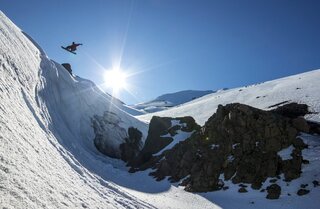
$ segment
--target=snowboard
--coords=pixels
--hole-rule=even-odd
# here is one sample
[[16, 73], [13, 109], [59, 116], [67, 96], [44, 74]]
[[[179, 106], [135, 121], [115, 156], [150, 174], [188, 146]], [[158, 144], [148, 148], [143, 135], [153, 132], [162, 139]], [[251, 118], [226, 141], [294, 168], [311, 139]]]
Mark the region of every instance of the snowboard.
[[72, 51], [71, 51], [66, 48], [62, 46], [61, 47], [61, 48], [67, 51], [76, 55], [76, 53]]

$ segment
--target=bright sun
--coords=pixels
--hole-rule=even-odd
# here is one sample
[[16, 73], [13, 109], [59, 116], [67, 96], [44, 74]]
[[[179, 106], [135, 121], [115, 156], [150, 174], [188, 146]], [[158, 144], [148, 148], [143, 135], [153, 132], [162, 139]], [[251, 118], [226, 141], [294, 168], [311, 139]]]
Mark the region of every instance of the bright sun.
[[127, 76], [122, 70], [118, 69], [114, 69], [106, 71], [104, 75], [104, 79], [106, 86], [111, 88], [115, 91], [126, 88], [126, 84], [127, 84], [126, 80]]

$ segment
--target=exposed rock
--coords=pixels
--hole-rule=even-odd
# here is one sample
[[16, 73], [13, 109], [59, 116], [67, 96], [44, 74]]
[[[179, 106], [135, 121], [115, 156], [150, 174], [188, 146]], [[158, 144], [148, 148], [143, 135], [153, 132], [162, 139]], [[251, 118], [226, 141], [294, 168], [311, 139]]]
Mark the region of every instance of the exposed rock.
[[[180, 117], [178, 118], [160, 117], [155, 116], [151, 119], [149, 127], [148, 136], [146, 140], [143, 148], [137, 157], [129, 161], [129, 165], [132, 166], [132, 171], [137, 170], [144, 170], [148, 168], [153, 167], [162, 157], [162, 155], [152, 156], [157, 153], [163, 149], [167, 146], [173, 141], [173, 137], [177, 134], [177, 131], [191, 132], [200, 130], [200, 126], [198, 125], [192, 117]], [[166, 164], [162, 165], [162, 170], [171, 169]], [[162, 177], [158, 179], [163, 179]]]
[[244, 193], [248, 192], [246, 188], [242, 187], [240, 188], [239, 188], [238, 192], [240, 193]]
[[297, 193], [297, 195], [302, 196], [307, 194], [311, 191], [310, 190], [304, 189], [299, 189]]
[[302, 117], [297, 117], [299, 118], [294, 118], [292, 121], [293, 126], [299, 131], [306, 132], [307, 134], [310, 130], [310, 128], [306, 120]]
[[124, 143], [126, 138], [128, 137], [127, 132], [124, 128], [119, 125], [121, 121], [121, 120], [118, 115], [112, 112], [107, 111], [101, 116], [95, 115], [92, 119], [92, 126], [94, 130], [95, 134], [94, 143], [97, 149], [102, 153], [110, 157], [119, 158], [121, 158], [121, 153], [119, 148], [120, 144]]
[[125, 140], [125, 143], [123, 143], [120, 145], [121, 155], [121, 159], [126, 162], [137, 157], [138, 154], [142, 147], [142, 133], [136, 128], [130, 127], [128, 130], [128, 136]]
[[61, 64], [72, 76], [72, 69], [70, 64], [68, 63], [63, 63]]
[[[307, 110], [307, 106], [299, 104], [288, 104], [271, 111], [265, 111], [245, 105], [237, 104], [219, 105], [216, 113], [210, 117], [201, 130], [191, 117], [184, 118], [192, 125], [182, 126], [181, 118], [176, 119], [155, 117], [151, 120], [148, 138], [143, 149], [131, 165], [131, 171], [153, 168], [154, 170], [150, 175], [154, 176], [158, 181], [167, 177], [172, 182], [177, 182], [184, 178], [181, 185], [185, 186], [185, 190], [192, 192], [205, 192], [223, 189], [225, 184], [219, 177], [223, 175], [225, 180], [230, 180], [235, 184], [241, 183], [248, 184], [254, 189], [259, 190], [268, 177], [274, 177], [273, 184], [283, 174], [287, 182], [299, 177], [301, 173], [301, 165], [303, 161], [301, 151], [308, 146], [301, 139], [296, 138], [299, 132], [307, 129], [300, 124], [306, 125], [304, 119], [300, 118], [293, 122], [295, 118], [303, 115]], [[181, 130], [192, 131], [196, 130], [189, 138], [177, 144], [169, 150], [154, 155], [170, 143], [170, 139]], [[278, 185], [274, 184], [268, 187], [268, 198], [273, 199], [279, 197], [281, 189]], [[278, 152], [291, 146], [292, 152], [290, 157], [284, 160], [279, 156]], [[171, 120], [180, 120], [180, 122], [171, 124]]]
[[281, 193], [281, 188], [280, 186], [276, 184], [273, 184], [269, 186], [268, 185], [267, 190], [268, 193], [266, 197], [268, 199], [278, 199]]
[[281, 106], [276, 108], [276, 109], [270, 111], [279, 114], [286, 117], [292, 118], [296, 118], [300, 116], [305, 116], [305, 115], [310, 113], [306, 104], [291, 103]]
[[312, 182], [314, 187], [320, 186], [319, 185], [319, 181], [315, 180]]
[[302, 159], [301, 152], [303, 144], [296, 143], [301, 149], [296, 149], [293, 153], [293, 158], [284, 162], [277, 154], [277, 152], [293, 144], [299, 131], [293, 127], [291, 119], [272, 112], [264, 111], [246, 105], [238, 104], [230, 104], [225, 106], [219, 106], [216, 113], [208, 120], [200, 132], [196, 132], [188, 139], [164, 153], [165, 159], [160, 161], [155, 166], [156, 170], [150, 174], [158, 178], [162, 179], [166, 176], [170, 176], [170, 181], [177, 181], [189, 175], [188, 183], [185, 190], [199, 192], [216, 190], [221, 189], [218, 178], [222, 172], [226, 180], [231, 179], [233, 183], [250, 183], [252, 188], [260, 189], [263, 182], [269, 177], [276, 177], [282, 172], [289, 181], [300, 176]]

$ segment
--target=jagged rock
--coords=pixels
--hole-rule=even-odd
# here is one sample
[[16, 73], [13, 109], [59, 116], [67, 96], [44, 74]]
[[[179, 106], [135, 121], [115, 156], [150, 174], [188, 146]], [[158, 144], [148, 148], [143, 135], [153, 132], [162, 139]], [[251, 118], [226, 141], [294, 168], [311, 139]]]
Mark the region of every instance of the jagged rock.
[[164, 178], [163, 174], [169, 176], [172, 181], [176, 181], [190, 175], [186, 190], [199, 192], [204, 191], [210, 191], [220, 189], [218, 176], [223, 173], [226, 180], [232, 178], [232, 183], [249, 183], [254, 189], [260, 189], [264, 181], [269, 177], [275, 177], [282, 173], [290, 180], [299, 177], [301, 170], [301, 165], [302, 159], [300, 150], [303, 149], [302, 144], [296, 143], [301, 149], [293, 153], [294, 157], [284, 163], [276, 153], [294, 143], [298, 132], [296, 128], [293, 127], [291, 119], [273, 112], [263, 111], [246, 105], [238, 104], [230, 104], [225, 106], [219, 106], [216, 113], [208, 120], [202, 129], [164, 154], [165, 159], [155, 165], [156, 170], [150, 174], [158, 178]]
[[[299, 116], [306, 111], [298, 111], [299, 107], [305, 108], [307, 106], [295, 104], [290, 104], [286, 107], [283, 106], [271, 111], [265, 111], [242, 104], [235, 103], [224, 106], [219, 105], [216, 113], [208, 119], [204, 126], [200, 129], [194, 122], [193, 118], [188, 118], [194, 126], [188, 130], [196, 130], [189, 138], [177, 144], [172, 148], [154, 156], [154, 153], [162, 149], [165, 145], [158, 146], [165, 136], [170, 138], [183, 128], [192, 127], [188, 125], [181, 128], [181, 125], [177, 124], [173, 125], [169, 122], [173, 119], [154, 117], [150, 124], [149, 135], [146, 143], [136, 160], [131, 166], [137, 170], [141, 170], [152, 167], [154, 170], [150, 175], [154, 176], [158, 181], [168, 176], [171, 182], [176, 182], [185, 179], [182, 183], [187, 191], [196, 192], [205, 192], [223, 189], [224, 183], [218, 178], [223, 174], [225, 180], [231, 180], [236, 184], [240, 183], [251, 184], [251, 188], [259, 190], [268, 177], [278, 177], [283, 173], [287, 182], [300, 176], [301, 170], [301, 164], [303, 160], [301, 152], [306, 146], [301, 139], [295, 139], [301, 128], [293, 125], [293, 116]], [[278, 155], [278, 152], [291, 146], [294, 148], [291, 154], [291, 158], [284, 160]], [[268, 198], [277, 198], [278, 186], [271, 186]]]
[[315, 187], [319, 186], [319, 181], [315, 180], [312, 182], [314, 186]]
[[125, 143], [123, 143], [120, 145], [121, 155], [121, 159], [126, 162], [127, 162], [130, 160], [135, 158], [139, 153], [142, 147], [142, 133], [136, 128], [130, 127], [128, 130], [128, 136], [125, 140]]
[[269, 186], [268, 185], [267, 190], [268, 193], [266, 197], [268, 199], [278, 199], [281, 193], [281, 188], [280, 186], [276, 184], [273, 184]]
[[61, 64], [72, 76], [72, 69], [70, 64], [68, 63], [63, 63]]
[[[180, 117], [176, 118], [164, 117], [159, 117], [155, 116], [151, 119], [149, 127], [148, 136], [142, 149], [138, 156], [129, 161], [129, 165], [136, 170], [144, 170], [148, 168], [153, 167], [162, 157], [162, 155], [154, 156], [153, 155], [159, 152], [173, 141], [173, 138], [179, 130], [186, 132], [190, 132], [200, 130], [200, 127], [195, 121], [192, 117]], [[167, 169], [171, 169], [165, 164], [161, 166], [163, 174], [167, 174]], [[187, 159], [183, 159], [182, 163], [189, 160]], [[159, 179], [163, 179], [162, 177]]]
[[299, 189], [297, 193], [297, 195], [302, 196], [307, 194], [311, 191], [310, 190], [304, 189]]

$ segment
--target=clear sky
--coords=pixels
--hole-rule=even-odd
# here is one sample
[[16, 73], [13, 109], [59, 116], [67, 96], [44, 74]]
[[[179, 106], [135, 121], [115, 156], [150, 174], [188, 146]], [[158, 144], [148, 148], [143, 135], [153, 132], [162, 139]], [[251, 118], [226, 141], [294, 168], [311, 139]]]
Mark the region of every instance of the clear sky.
[[[121, 91], [118, 97], [129, 104], [150, 100], [162, 94], [188, 89], [197, 90], [215, 90], [227, 87], [231, 88], [251, 84], [320, 68], [320, 1], [302, 0], [192, 0], [71, 0], [0, 0], [0, 9], [23, 30], [35, 39], [42, 47], [50, 58], [58, 62], [69, 62], [73, 67], [74, 73], [82, 77], [92, 80], [99, 85], [103, 83], [103, 69], [111, 69], [115, 62], [121, 60], [121, 69], [134, 74], [128, 80], [130, 92]], [[61, 49], [60, 45], [67, 45], [73, 41], [80, 42], [85, 45], [80, 47], [76, 56]]]

